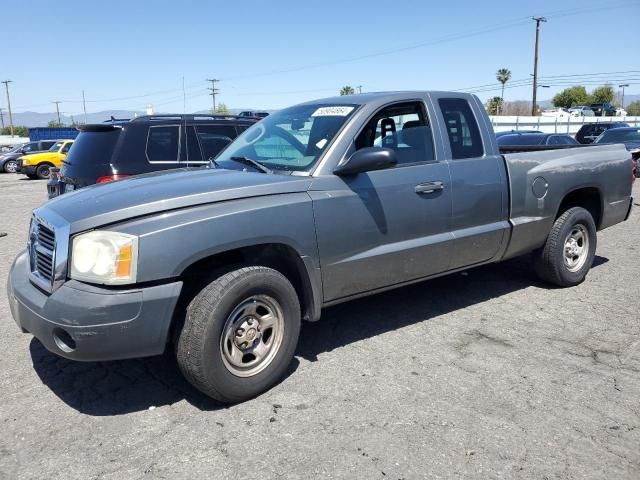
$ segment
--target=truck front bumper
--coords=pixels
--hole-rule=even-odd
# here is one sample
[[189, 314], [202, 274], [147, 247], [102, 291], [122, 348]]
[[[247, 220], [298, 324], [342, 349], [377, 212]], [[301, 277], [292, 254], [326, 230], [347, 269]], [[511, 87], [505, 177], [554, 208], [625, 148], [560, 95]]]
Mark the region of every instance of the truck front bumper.
[[182, 286], [182, 281], [147, 287], [123, 290], [98, 287], [70, 280], [49, 296], [29, 282], [28, 256], [25, 251], [20, 254], [13, 263], [9, 276], [8, 285], [9, 306], [14, 319], [23, 332], [33, 334], [49, 351], [66, 358], [83, 361], [98, 361], [142, 357], [160, 354], [164, 351], [173, 314]]
[[18, 170], [17, 168], [17, 173], [21, 173], [27, 175], [34, 175], [36, 174], [37, 166], [33, 165], [19, 165]]

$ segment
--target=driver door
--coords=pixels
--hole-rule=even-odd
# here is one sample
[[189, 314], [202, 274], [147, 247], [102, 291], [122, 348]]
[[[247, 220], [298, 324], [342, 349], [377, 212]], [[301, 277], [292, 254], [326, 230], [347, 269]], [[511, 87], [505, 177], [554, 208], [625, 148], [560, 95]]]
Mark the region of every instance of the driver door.
[[451, 208], [451, 182], [448, 164], [435, 153], [432, 133], [425, 104], [421, 101], [392, 104], [379, 110], [367, 123], [354, 142], [352, 150], [375, 146], [394, 149], [399, 162], [395, 167], [348, 176], [327, 175], [315, 178], [311, 188], [323, 282], [324, 298], [327, 302], [420, 279], [447, 270], [449, 263]]

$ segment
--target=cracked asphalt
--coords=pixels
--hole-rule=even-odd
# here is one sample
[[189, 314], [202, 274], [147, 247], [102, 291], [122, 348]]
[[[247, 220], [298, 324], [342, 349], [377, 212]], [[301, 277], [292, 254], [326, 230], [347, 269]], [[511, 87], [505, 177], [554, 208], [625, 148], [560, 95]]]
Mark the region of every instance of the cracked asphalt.
[[[473, 270], [326, 309], [320, 322], [303, 326], [300, 344], [286, 380], [258, 398], [232, 407], [221, 406], [201, 395], [182, 379], [171, 355], [137, 360], [103, 363], [72, 363], [48, 352], [29, 335], [21, 333], [12, 320], [4, 290], [0, 296], [0, 479], [103, 479], [278, 478], [419, 479], [423, 478], [598, 479], [640, 479], [640, 247], [638, 206], [629, 221], [600, 233], [595, 265], [583, 285], [569, 289], [553, 289], [535, 280], [526, 258]], [[19, 175], [0, 175], [0, 237], [0, 284], [4, 285], [13, 257], [25, 246], [30, 211], [46, 199], [45, 182], [24, 180]]]

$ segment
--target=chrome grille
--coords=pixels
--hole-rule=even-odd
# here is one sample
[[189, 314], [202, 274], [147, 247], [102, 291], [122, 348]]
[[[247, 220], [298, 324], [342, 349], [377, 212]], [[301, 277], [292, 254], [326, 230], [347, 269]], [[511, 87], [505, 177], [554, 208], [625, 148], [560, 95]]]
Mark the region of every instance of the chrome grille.
[[70, 236], [70, 225], [65, 219], [55, 212], [45, 207], [41, 207], [33, 212], [27, 247], [30, 264], [30, 281], [45, 292], [52, 293], [66, 281], [69, 240]]
[[56, 244], [55, 234], [53, 230], [34, 218], [32, 221], [29, 239], [30, 266], [32, 277], [38, 285], [44, 288], [48, 291], [52, 290], [54, 279], [55, 269], [54, 265]]

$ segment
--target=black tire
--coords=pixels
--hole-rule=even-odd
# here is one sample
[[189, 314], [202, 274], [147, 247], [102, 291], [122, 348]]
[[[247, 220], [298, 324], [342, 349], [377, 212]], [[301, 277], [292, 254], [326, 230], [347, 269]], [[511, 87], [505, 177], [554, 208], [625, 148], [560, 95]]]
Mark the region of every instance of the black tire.
[[5, 173], [15, 173], [17, 168], [17, 162], [14, 160], [9, 160], [4, 163], [3, 169]]
[[35, 176], [39, 179], [47, 179], [50, 177], [51, 171], [51, 166], [47, 164], [42, 164], [37, 167]]
[[[583, 282], [594, 260], [597, 244], [596, 226], [592, 216], [586, 209], [579, 207], [573, 207], [564, 212], [555, 222], [544, 246], [534, 253], [534, 268], [539, 277], [545, 281], [561, 287], [569, 287], [577, 285]], [[565, 243], [572, 231], [580, 226], [584, 227], [584, 233], [588, 240], [585, 256], [581, 266], [573, 272], [565, 261]]]
[[[214, 280], [197, 294], [187, 307], [185, 319], [176, 347], [176, 355], [180, 369], [188, 381], [205, 394], [224, 403], [237, 403], [254, 397], [270, 388], [284, 376], [290, 364], [297, 344], [301, 321], [300, 304], [294, 287], [281, 273], [270, 268], [259, 266], [250, 266], [231, 271]], [[278, 303], [282, 314], [281, 341], [272, 358], [260, 372], [244, 377], [234, 374], [226, 365], [221, 341], [229, 318], [245, 300], [254, 296], [266, 296]]]

